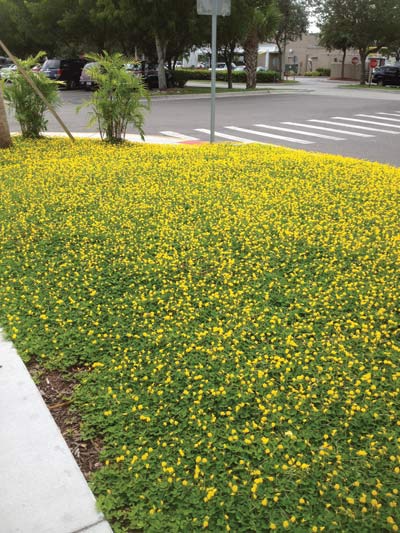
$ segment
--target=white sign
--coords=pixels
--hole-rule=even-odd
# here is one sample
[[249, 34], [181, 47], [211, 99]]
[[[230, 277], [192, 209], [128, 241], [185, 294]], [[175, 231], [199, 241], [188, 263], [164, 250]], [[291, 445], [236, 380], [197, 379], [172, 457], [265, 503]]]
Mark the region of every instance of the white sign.
[[213, 15], [213, 4], [216, 3], [216, 14], [220, 16], [229, 16], [231, 12], [231, 0], [197, 0], [197, 13], [200, 15], [209, 15], [209, 16]]

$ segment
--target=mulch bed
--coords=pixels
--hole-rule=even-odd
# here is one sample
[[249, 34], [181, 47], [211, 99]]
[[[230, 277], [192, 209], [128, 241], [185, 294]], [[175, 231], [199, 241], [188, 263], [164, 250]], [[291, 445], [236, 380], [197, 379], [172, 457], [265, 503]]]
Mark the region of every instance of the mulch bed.
[[43, 370], [36, 362], [32, 361], [28, 364], [28, 368], [50, 412], [58, 426], [67, 444], [86, 479], [89, 479], [91, 473], [102, 466], [99, 457], [102, 447], [102, 443], [101, 439], [83, 440], [80, 432], [81, 422], [79, 415], [70, 409], [72, 395], [76, 384], [59, 371], [55, 370]]

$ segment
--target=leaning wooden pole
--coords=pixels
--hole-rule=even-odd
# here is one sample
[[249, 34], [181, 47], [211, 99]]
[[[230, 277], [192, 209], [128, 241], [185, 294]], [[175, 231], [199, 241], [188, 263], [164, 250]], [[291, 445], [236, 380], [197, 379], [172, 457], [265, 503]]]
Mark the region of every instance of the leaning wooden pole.
[[3, 95], [2, 88], [0, 82], [0, 148], [7, 148], [11, 146], [12, 142], [8, 123], [5, 105]]
[[0, 46], [17, 67], [19, 72], [30, 86], [33, 90], [44, 103], [48, 109], [59, 123], [70, 139], [73, 141], [75, 140], [70, 131], [56, 112], [54, 108], [46, 99], [42, 93], [35, 84], [29, 76], [28, 76], [18, 60], [9, 50], [4, 43], [0, 39]]

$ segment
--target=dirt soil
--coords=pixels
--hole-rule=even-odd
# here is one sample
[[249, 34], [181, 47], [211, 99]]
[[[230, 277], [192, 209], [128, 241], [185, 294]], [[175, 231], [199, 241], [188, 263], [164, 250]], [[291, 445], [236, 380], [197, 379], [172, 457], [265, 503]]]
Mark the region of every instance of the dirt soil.
[[89, 479], [90, 474], [95, 470], [103, 466], [99, 459], [99, 455], [102, 448], [102, 444], [101, 439], [83, 440], [80, 433], [81, 421], [79, 415], [71, 410], [71, 400], [74, 389], [76, 385], [73, 381], [69, 380], [60, 372], [56, 370], [43, 370], [36, 362], [32, 362], [27, 365], [30, 372], [45, 402], [51, 413], [81, 470], [86, 479]]

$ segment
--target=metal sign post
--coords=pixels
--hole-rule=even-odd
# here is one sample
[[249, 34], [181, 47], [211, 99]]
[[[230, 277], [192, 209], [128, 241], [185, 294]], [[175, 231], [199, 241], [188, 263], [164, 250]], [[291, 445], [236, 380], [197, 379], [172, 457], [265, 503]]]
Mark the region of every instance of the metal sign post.
[[216, 95], [216, 65], [217, 43], [216, 45], [217, 37], [217, 9], [216, 0], [214, 0], [213, 4], [212, 15], [212, 46], [211, 79], [211, 110], [210, 133], [210, 143], [215, 143], [215, 117]]
[[216, 79], [217, 33], [217, 15], [226, 16], [230, 15], [231, 7], [231, 0], [197, 0], [197, 11], [199, 15], [211, 15], [212, 19], [212, 31], [211, 48], [212, 52], [211, 65], [211, 110], [210, 133], [210, 143], [215, 143], [215, 124], [216, 90]]

